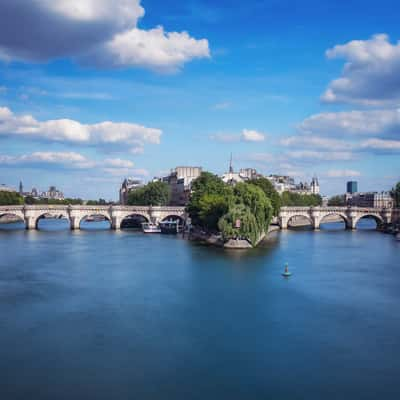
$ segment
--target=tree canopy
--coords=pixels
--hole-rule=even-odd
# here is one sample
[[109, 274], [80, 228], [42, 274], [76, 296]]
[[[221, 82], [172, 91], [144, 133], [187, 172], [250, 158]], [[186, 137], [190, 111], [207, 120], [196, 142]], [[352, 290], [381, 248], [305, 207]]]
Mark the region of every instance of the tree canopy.
[[24, 201], [23, 197], [21, 196], [16, 192], [0, 191], [0, 205], [21, 205], [25, 202]]
[[298, 193], [286, 191], [282, 193], [282, 206], [318, 206], [322, 205], [322, 196], [315, 194], [300, 194]]
[[203, 228], [209, 231], [218, 231], [218, 221], [228, 210], [232, 195], [232, 188], [224, 183], [220, 178], [213, 174], [208, 172], [202, 172], [200, 176], [192, 183], [192, 194], [188, 205], [187, 210], [192, 220], [192, 224]]
[[168, 184], [160, 181], [151, 182], [143, 187], [134, 190], [129, 193], [128, 198], [128, 205], [140, 205], [147, 206], [151, 205], [156, 206], [164, 206], [168, 205], [170, 198], [170, 190]]
[[266, 178], [263, 177], [255, 179], [249, 181], [249, 183], [257, 186], [261, 188], [269, 199], [270, 199], [273, 210], [273, 214], [274, 216], [278, 216], [282, 202], [281, 198], [279, 194], [276, 190], [271, 182]]
[[254, 247], [262, 234], [267, 232], [273, 213], [271, 202], [262, 189], [258, 186], [248, 183], [238, 183], [233, 190], [233, 201], [229, 210], [219, 221], [219, 228], [225, 240], [232, 238], [245, 238], [249, 240]]
[[344, 195], [337, 195], [332, 197], [331, 197], [328, 202], [328, 206], [346, 206], [346, 201]]
[[192, 220], [192, 224], [201, 228], [209, 232], [221, 232], [225, 240], [232, 238], [245, 238], [255, 245], [257, 241], [263, 233], [267, 231], [273, 214], [273, 209], [270, 201], [263, 190], [260, 186], [248, 183], [240, 183], [233, 187], [224, 183], [219, 177], [207, 172], [203, 172], [200, 177], [193, 182], [191, 197], [187, 209]]
[[393, 189], [393, 191], [392, 191], [395, 204], [396, 207], [400, 207], [400, 183], [399, 181]]

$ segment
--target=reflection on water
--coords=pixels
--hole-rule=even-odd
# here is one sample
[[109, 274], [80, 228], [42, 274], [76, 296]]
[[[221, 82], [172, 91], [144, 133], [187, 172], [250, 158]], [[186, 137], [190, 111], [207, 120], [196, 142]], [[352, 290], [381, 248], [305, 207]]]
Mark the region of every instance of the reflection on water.
[[[92, 230], [71, 231], [63, 228], [57, 232], [43, 229], [39, 231], [0, 230], [0, 347], [1, 399], [265, 399], [394, 399], [399, 397], [398, 376], [400, 369], [400, 324], [398, 308], [400, 298], [399, 243], [390, 236], [369, 230], [288, 231], [275, 233], [258, 249], [244, 252], [230, 252], [189, 243], [179, 237], [145, 234], [130, 231]], [[293, 274], [290, 279], [282, 279], [281, 273], [287, 261]]]

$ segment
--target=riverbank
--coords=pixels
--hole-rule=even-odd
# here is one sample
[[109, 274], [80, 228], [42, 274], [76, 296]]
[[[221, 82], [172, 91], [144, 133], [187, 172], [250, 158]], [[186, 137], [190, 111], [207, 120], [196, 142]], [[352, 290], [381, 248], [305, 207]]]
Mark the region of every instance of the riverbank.
[[194, 241], [201, 243], [205, 245], [209, 245], [223, 248], [228, 249], [251, 249], [258, 246], [261, 242], [265, 240], [271, 232], [279, 231], [280, 229], [279, 225], [270, 225], [267, 233], [263, 233], [259, 238], [255, 246], [252, 245], [248, 240], [244, 239], [231, 239], [226, 242], [223, 239], [221, 234], [212, 233], [208, 233], [204, 231], [195, 229], [191, 231], [188, 237], [189, 240]]

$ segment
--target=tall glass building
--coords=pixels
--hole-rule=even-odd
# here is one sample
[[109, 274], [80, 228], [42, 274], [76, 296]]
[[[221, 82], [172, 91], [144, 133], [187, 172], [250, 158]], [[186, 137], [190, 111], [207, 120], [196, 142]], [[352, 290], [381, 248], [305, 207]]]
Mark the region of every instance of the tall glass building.
[[358, 185], [357, 181], [348, 181], [347, 184], [347, 193], [353, 194], [358, 192]]

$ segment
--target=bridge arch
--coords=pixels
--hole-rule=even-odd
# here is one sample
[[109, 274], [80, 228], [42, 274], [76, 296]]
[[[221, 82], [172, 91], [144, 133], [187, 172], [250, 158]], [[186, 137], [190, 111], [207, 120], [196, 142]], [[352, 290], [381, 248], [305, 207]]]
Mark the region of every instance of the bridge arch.
[[126, 215], [125, 216], [121, 218], [120, 228], [123, 229], [139, 229], [141, 228], [141, 224], [145, 222], [150, 222], [150, 218], [149, 216], [142, 213], [133, 212], [133, 213]]
[[379, 229], [384, 223], [384, 222], [383, 218], [379, 215], [372, 213], [366, 213], [366, 214], [359, 216], [355, 219], [354, 223], [354, 227], [357, 227], [357, 225], [360, 221], [364, 219], [371, 218], [375, 221], [376, 225], [376, 229]]
[[61, 225], [56, 226], [56, 224], [50, 223], [48, 227], [43, 229], [46, 230], [53, 230], [57, 228], [62, 228], [69, 229], [70, 227], [70, 218], [68, 214], [64, 211], [54, 211], [48, 210], [50, 211], [43, 212], [36, 216], [34, 223], [35, 228], [38, 230], [44, 230], [39, 226], [40, 222], [46, 219], [57, 220], [59, 220], [64, 221], [63, 226]]
[[22, 224], [21, 227], [25, 228], [26, 226], [24, 216], [22, 213], [14, 212], [10, 211], [12, 212], [4, 212], [0, 213], [0, 229], [9, 229], [12, 225], [12, 229], [18, 228], [14, 225], [16, 224]]
[[[92, 212], [94, 213], [89, 213], [80, 217], [78, 224], [79, 228], [84, 230], [87, 229], [102, 229], [100, 230], [107, 229], [111, 229], [111, 220], [110, 216], [105, 213], [99, 212]], [[89, 228], [84, 224], [87, 223], [91, 223], [96, 224]], [[100, 224], [105, 221], [107, 222], [107, 224]]]
[[[289, 217], [287, 221], [287, 228], [289, 229], [305, 227], [309, 225], [309, 226], [313, 226], [313, 221], [311, 217], [308, 213], [297, 213], [299, 214], [294, 214]], [[310, 222], [308, 223], [310, 224], [305, 224], [298, 221], [299, 219]], [[298, 223], [296, 226], [296, 219]]]
[[343, 213], [335, 211], [331, 212], [329, 212], [322, 215], [319, 221], [319, 227], [322, 224], [338, 222], [337, 219], [339, 219], [344, 223], [345, 229], [347, 229], [351, 227], [351, 225], [349, 219], [347, 215]]
[[184, 217], [181, 215], [174, 214], [170, 214], [170, 215], [163, 217], [162, 220], [163, 222], [168, 221], [179, 221], [179, 223], [183, 225], [185, 220], [184, 221]]

